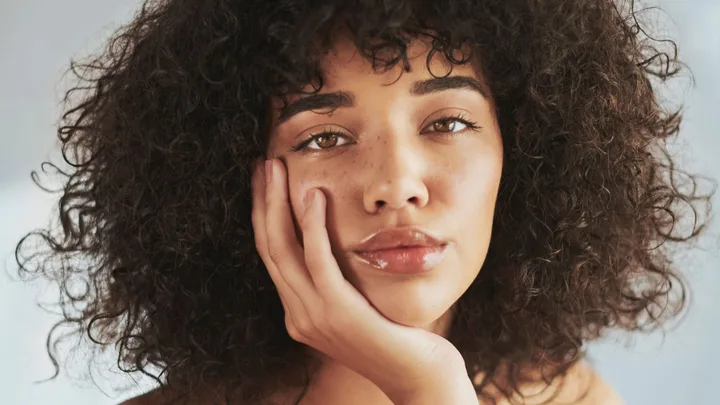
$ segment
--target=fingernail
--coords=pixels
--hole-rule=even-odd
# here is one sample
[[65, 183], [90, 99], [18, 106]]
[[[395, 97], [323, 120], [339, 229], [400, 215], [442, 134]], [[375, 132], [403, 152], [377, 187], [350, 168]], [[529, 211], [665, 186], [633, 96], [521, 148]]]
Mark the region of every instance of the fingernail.
[[265, 161], [265, 176], [266, 184], [270, 183], [272, 175], [272, 160], [270, 159]]

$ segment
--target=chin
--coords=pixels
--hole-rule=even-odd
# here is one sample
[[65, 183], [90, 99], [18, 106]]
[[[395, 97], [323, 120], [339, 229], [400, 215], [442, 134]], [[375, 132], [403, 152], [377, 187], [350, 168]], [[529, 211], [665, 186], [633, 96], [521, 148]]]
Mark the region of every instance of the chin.
[[394, 322], [405, 326], [421, 328], [429, 330], [434, 330], [437, 323], [443, 319], [445, 314], [449, 312], [450, 306], [443, 311], [437, 311], [429, 310], [425, 311], [421, 310], [412, 310], [398, 306], [391, 306], [393, 307], [381, 308], [377, 308], [385, 317]]
[[374, 307], [383, 315], [392, 321], [402, 325], [427, 329], [438, 323], [452, 307], [457, 299], [453, 293], [427, 280], [405, 280], [394, 283], [385, 283], [381, 285], [368, 285], [360, 289], [363, 294]]
[[402, 325], [426, 329], [442, 335], [445, 329], [437, 325], [446, 326], [451, 310], [476, 277], [481, 263], [473, 260], [472, 265], [449, 254], [445, 262], [426, 273], [404, 276], [393, 275], [349, 261], [342, 261], [341, 268], [345, 277], [370, 303], [379, 312], [391, 321]]

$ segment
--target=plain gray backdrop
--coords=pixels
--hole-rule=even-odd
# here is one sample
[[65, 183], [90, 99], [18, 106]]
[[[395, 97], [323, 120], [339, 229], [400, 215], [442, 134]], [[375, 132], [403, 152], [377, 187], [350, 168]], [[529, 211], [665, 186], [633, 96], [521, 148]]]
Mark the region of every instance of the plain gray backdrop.
[[[14, 271], [12, 252], [17, 241], [24, 233], [47, 222], [56, 197], [43, 193], [31, 182], [29, 173], [49, 157], [57, 158], [55, 127], [59, 112], [59, 99], [67, 85], [61, 79], [71, 57], [84, 55], [96, 49], [113, 29], [130, 18], [138, 3], [127, 0], [0, 0], [0, 256], [10, 272]], [[664, 336], [660, 333], [629, 338], [625, 335], [613, 336], [590, 347], [591, 358], [601, 373], [631, 405], [703, 405], [720, 404], [720, 290], [718, 221], [716, 219], [699, 249], [683, 253], [676, 260], [684, 265], [693, 290], [691, 307], [683, 322]], [[0, 276], [0, 405], [49, 404], [72, 405], [112, 405], [148, 387], [146, 380], [135, 382], [109, 370], [112, 362], [97, 368], [102, 372], [94, 376], [97, 384], [70, 379], [64, 374], [49, 383], [32, 383], [50, 376], [53, 368], [45, 353], [45, 336], [55, 318], [36, 307], [35, 300], [52, 301], [54, 296], [51, 290], [9, 281], [3, 272]], [[677, 153], [688, 169], [716, 178], [720, 177], [720, 0], [668, 0], [648, 2], [660, 5], [666, 13], [665, 21], [657, 27], [678, 40], [681, 58], [690, 66], [696, 81], [696, 87], [682, 86], [668, 93], [671, 99], [685, 103], [686, 115]], [[135, 386], [134, 391], [118, 394], [113, 388], [120, 384]], [[717, 196], [714, 204], [720, 208]]]

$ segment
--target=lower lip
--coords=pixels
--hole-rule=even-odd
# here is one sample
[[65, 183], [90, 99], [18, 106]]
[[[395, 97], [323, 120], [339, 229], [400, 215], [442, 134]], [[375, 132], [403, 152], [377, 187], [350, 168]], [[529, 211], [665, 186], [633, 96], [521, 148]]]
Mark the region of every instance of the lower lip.
[[405, 247], [365, 252], [355, 252], [356, 256], [360, 261], [385, 272], [400, 274], [414, 274], [428, 272], [438, 265], [444, 259], [447, 245], [441, 245], [439, 246], [417, 247]]

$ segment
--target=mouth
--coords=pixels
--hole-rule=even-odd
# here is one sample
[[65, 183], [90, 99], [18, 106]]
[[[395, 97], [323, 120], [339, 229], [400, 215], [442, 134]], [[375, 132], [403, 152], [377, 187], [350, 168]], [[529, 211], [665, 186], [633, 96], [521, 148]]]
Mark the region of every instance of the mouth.
[[374, 268], [385, 272], [399, 274], [414, 274], [425, 273], [436, 267], [444, 258], [448, 247], [448, 243], [419, 228], [413, 227], [384, 229], [368, 237], [352, 251], [355, 259]]
[[366, 264], [377, 269], [391, 273], [402, 274], [415, 274], [428, 272], [434, 268], [444, 259], [447, 246], [446, 244], [435, 246], [422, 246], [402, 247], [363, 252], [354, 252], [357, 259]]

